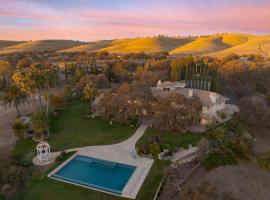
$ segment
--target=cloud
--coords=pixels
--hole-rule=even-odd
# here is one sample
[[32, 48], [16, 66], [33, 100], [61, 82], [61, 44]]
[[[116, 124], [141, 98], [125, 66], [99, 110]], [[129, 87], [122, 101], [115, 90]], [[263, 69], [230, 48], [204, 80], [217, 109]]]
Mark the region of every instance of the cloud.
[[[160, 34], [173, 35], [206, 34], [218, 32], [270, 33], [270, 25], [268, 21], [270, 17], [270, 4], [262, 0], [259, 4], [252, 0], [248, 0], [243, 5], [243, 0], [233, 1], [229, 0], [230, 4], [223, 1], [218, 8], [217, 1], [208, 1], [208, 4], [201, 0], [185, 1], [163, 1], [157, 0], [156, 2], [137, 0], [135, 4], [134, 1], [127, 0], [125, 5], [121, 6], [88, 6], [79, 5], [74, 7], [66, 5], [64, 9], [59, 9], [59, 5], [55, 6], [48, 3], [44, 4], [42, 0], [34, 1], [10, 0], [5, 5], [0, 5], [0, 27], [2, 31], [0, 34], [0, 39], [22, 39], [26, 40], [33, 39], [46, 39], [59, 38], [89, 40], [127, 37], [148, 36]], [[122, 0], [117, 0], [118, 4]], [[104, 3], [105, 1], [99, 1]]]

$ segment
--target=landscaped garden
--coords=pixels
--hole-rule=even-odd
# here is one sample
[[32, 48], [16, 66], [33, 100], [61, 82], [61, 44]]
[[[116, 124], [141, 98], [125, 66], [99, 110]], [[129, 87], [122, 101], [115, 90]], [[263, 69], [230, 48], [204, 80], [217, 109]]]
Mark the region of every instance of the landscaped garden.
[[187, 148], [189, 144], [196, 145], [197, 142], [202, 138], [206, 136], [206, 134], [204, 133], [173, 133], [162, 131], [156, 129], [150, 128], [148, 128], [144, 134], [137, 143], [136, 147], [137, 146], [138, 147], [149, 144], [149, 142], [155, 138], [159, 138], [157, 139], [161, 141], [159, 142], [164, 145], [169, 146], [172, 148], [178, 148], [182, 147], [183, 148]]
[[[125, 140], [131, 136], [135, 131], [137, 127], [123, 126], [115, 124], [111, 125], [103, 119], [99, 118], [91, 119], [93, 118], [85, 117], [88, 108], [85, 104], [79, 103], [70, 106], [59, 112], [57, 116], [52, 117], [51, 124], [51, 134], [49, 138], [49, 142], [53, 151], [59, 151], [71, 148], [95, 145], [114, 144]], [[62, 200], [79, 199], [81, 200], [86, 199], [100, 200], [104, 199], [119, 200], [124, 198], [118, 197], [72, 185], [50, 179], [46, 177], [47, 171], [43, 172], [34, 172], [23, 191], [17, 194], [13, 199], [33, 199], [37, 200], [54, 199]], [[160, 131], [150, 128], [149, 128], [138, 142], [136, 146], [139, 146], [147, 143], [151, 137], [159, 136], [163, 144], [168, 144], [172, 147], [186, 147], [190, 144], [194, 144], [205, 134], [181, 134], [177, 135]], [[156, 160], [153, 165], [138, 195], [137, 199], [144, 200], [152, 199], [154, 196], [161, 180], [164, 174], [165, 169], [169, 166], [169, 162], [167, 161]], [[18, 142], [14, 150], [14, 155], [20, 156], [24, 159], [31, 159], [35, 154], [36, 143], [30, 138], [18, 141]]]
[[[88, 106], [82, 103], [78, 103], [70, 106], [60, 112], [59, 115], [52, 117], [51, 124], [51, 134], [48, 141], [50, 143], [52, 151], [59, 151], [68, 149], [72, 148], [88, 146], [95, 145], [101, 145], [114, 144], [125, 140], [131, 136], [135, 131], [136, 127], [125, 126], [112, 124], [111, 126], [107, 121], [100, 118], [93, 119], [85, 116], [88, 112]], [[14, 156], [22, 156], [27, 159], [31, 159], [35, 154], [35, 148], [37, 144], [30, 138], [18, 141], [14, 150]]]

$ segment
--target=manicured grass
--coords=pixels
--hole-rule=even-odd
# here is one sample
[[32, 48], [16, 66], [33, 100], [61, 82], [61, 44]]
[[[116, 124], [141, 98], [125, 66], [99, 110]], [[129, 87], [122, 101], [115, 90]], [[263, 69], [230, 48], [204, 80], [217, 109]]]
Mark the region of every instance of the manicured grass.
[[[72, 148], [88, 146], [93, 145], [101, 145], [114, 144], [125, 140], [135, 133], [136, 127], [132, 127], [119, 125], [110, 125], [106, 120], [99, 118], [91, 119], [93, 118], [86, 118], [85, 114], [89, 108], [84, 104], [80, 103], [68, 107], [60, 113], [57, 117], [53, 117], [51, 121], [51, 134], [48, 141], [50, 143], [52, 151], [58, 151], [67, 149]], [[30, 139], [25, 139], [18, 142], [17, 143], [14, 150], [14, 155], [20, 155], [27, 159], [32, 157], [35, 153], [35, 148], [37, 143], [33, 141], [29, 138]]]
[[137, 143], [136, 146], [138, 146], [148, 144], [152, 136], [160, 136], [162, 145], [163, 144], [168, 144], [172, 147], [182, 147], [187, 148], [189, 144], [195, 145], [201, 138], [205, 137], [206, 134], [204, 133], [169, 133], [165, 131], [162, 131], [151, 128], [148, 128], [145, 133], [140, 139]]
[[82, 147], [84, 146], [95, 145], [114, 144], [125, 140], [135, 133], [136, 127], [132, 127], [119, 125], [110, 125], [109, 122], [103, 119], [99, 118], [91, 119], [93, 118], [87, 118], [84, 116], [87, 112], [89, 108], [83, 104], [77, 104], [67, 108], [67, 109], [61, 112], [57, 118], [53, 118], [51, 125], [51, 130], [52, 134], [49, 141], [53, 149], [62, 150], [67, 148]]
[[[125, 140], [133, 134], [136, 128], [116, 125], [110, 125], [104, 120], [99, 118], [93, 119], [88, 119], [84, 117], [88, 107], [82, 104], [76, 104], [62, 111], [58, 117], [52, 119], [51, 130], [52, 133], [49, 140], [53, 150], [62, 150], [70, 148], [92, 145], [113, 144]], [[27, 185], [21, 193], [17, 194], [14, 200], [24, 199], [31, 200], [72, 200], [76, 199], [81, 200], [123, 200], [123, 198], [72, 185], [50, 179], [45, 176], [40, 179], [30, 180]], [[162, 143], [170, 144], [172, 146], [186, 146], [189, 144], [195, 144], [205, 134], [173, 134], [164, 132], [149, 128], [141, 139], [137, 142], [136, 146], [148, 143], [151, 136], [161, 136]], [[154, 196], [162, 178], [165, 170], [169, 165], [168, 161], [155, 160], [155, 161], [137, 197], [137, 200], [151, 200]], [[36, 144], [31, 139], [27, 139], [18, 142], [14, 151], [15, 156], [22, 152], [29, 157], [34, 154]]]
[[[123, 198], [99, 192], [93, 190], [87, 189], [58, 181], [53, 180], [45, 177], [40, 180], [32, 180], [23, 191], [15, 196], [12, 200], [22, 200], [20, 199], [34, 200], [90, 200], [88, 199], [95, 200], [123, 200], [126, 198]], [[167, 162], [163, 161], [156, 161], [153, 166], [142, 187], [136, 199], [139, 200], [152, 200], [161, 180], [163, 175], [164, 169], [168, 164]]]

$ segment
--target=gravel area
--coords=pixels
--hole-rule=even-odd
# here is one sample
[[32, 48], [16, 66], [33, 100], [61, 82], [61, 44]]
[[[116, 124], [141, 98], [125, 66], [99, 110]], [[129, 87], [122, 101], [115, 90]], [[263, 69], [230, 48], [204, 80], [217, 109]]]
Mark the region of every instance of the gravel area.
[[184, 187], [191, 186], [199, 186], [200, 184], [205, 182], [213, 184], [218, 190], [219, 193], [228, 193], [232, 194], [235, 199], [240, 200], [269, 200], [270, 194], [269, 186], [270, 180], [270, 173], [260, 168], [254, 164], [240, 163], [242, 164], [231, 166], [227, 166], [219, 167], [208, 172], [201, 168], [196, 171], [192, 176], [188, 182]]

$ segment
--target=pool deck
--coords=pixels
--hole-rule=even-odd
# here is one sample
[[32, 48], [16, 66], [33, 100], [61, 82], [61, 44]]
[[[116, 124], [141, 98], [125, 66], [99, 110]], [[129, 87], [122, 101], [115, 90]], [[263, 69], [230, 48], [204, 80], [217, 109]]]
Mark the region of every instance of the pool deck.
[[[59, 170], [68, 162], [75, 156], [79, 154], [80, 155], [88, 156], [101, 159], [134, 166], [136, 167], [136, 169], [126, 185], [122, 191], [122, 195], [118, 195], [113, 193], [109, 193], [111, 194], [127, 198], [135, 199], [147, 175], [151, 168], [154, 161], [153, 159], [145, 158], [138, 155], [135, 148], [135, 144], [144, 133], [149, 126], [149, 122], [143, 122], [138, 128], [134, 134], [130, 138], [123, 142], [116, 144], [112, 145], [92, 146], [84, 147], [80, 148], [76, 148], [65, 150], [68, 152], [76, 151], [77, 153], [68, 160], [64, 162], [50, 173], [49, 172], [48, 177], [52, 178], [51, 176]], [[57, 157], [61, 152], [54, 152], [51, 156]], [[108, 193], [110, 192], [102, 191]], [[90, 189], [97, 190], [92, 188]]]

